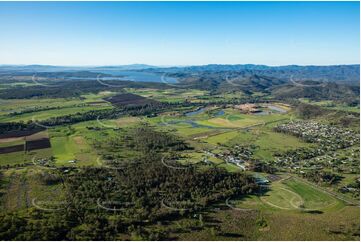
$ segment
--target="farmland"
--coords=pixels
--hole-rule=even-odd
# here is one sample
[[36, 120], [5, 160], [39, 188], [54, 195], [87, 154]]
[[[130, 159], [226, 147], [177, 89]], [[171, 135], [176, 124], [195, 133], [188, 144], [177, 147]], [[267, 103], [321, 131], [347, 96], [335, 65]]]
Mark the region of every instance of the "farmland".
[[[115, 239], [240, 240], [292, 240], [300, 238], [308, 240], [357, 240], [359, 236], [359, 163], [359, 137], [352, 120], [350, 127], [328, 122], [323, 115], [309, 120], [300, 115], [299, 104], [289, 103], [283, 100], [273, 100], [263, 92], [255, 92], [250, 96], [245, 92], [212, 93], [208, 90], [170, 87], [160, 88], [150, 87], [98, 90], [72, 97], [1, 99], [0, 118], [0, 150], [1, 206], [6, 212], [0, 215], [0, 219], [8, 226], [13, 225], [12, 215], [24, 224], [35, 222], [56, 224], [63, 234], [49, 234], [50, 228], [40, 226], [37, 231], [48, 239], [60, 238], [77, 240], [94, 229], [93, 225], [95, 220], [105, 229], [86, 239]], [[6, 233], [0, 234], [1, 238], [19, 239], [29, 231], [27, 226], [19, 228], [21, 237], [7, 237]], [[325, 115], [339, 115], [335, 120], [340, 120], [353, 114], [329, 113], [325, 111]], [[59, 221], [70, 221], [64, 225]], [[13, 211], [16, 215], [5, 213]]]
[[360, 241], [360, 154], [360, 3], [356, 1], [295, 2], [283, 1], [128, 1], [60, 1], [55, 3], [44, 1], [0, 1], [0, 241]]

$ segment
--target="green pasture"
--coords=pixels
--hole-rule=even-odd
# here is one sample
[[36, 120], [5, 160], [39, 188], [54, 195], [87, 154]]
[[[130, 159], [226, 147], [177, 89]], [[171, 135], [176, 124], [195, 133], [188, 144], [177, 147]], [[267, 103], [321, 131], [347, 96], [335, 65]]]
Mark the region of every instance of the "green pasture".
[[289, 118], [289, 114], [276, 114], [264, 115], [246, 114], [242, 114], [234, 110], [226, 109], [224, 115], [218, 117], [210, 118], [211, 119], [197, 121], [199, 124], [208, 126], [228, 128], [244, 128], [251, 127], [255, 125], [264, 125], [270, 122], [274, 122], [275, 121]]
[[24, 122], [32, 120], [45, 120], [54, 117], [62, 116], [79, 113], [83, 113], [94, 110], [98, 110], [110, 108], [110, 105], [109, 107], [105, 106], [82, 106], [78, 107], [67, 107], [56, 109], [42, 111], [36, 112], [27, 113], [19, 115], [9, 116], [7, 115], [0, 118], [0, 122], [15, 122], [24, 121]]
[[209, 92], [206, 91], [193, 89], [177, 89], [173, 88], [165, 89], [155, 89], [147, 88], [139, 89], [129, 88], [124, 89], [128, 92], [135, 94], [152, 99], [163, 102], [182, 102], [185, 100], [191, 101], [196, 100], [198, 96], [200, 96], [204, 95]]
[[33, 98], [31, 99], [0, 99], [0, 114], [3, 114], [16, 111], [20, 111], [26, 109], [32, 109], [36, 107], [40, 108], [51, 107], [61, 107], [81, 104], [83, 102], [81, 99], [77, 98], [58, 98], [54, 99], [44, 98], [45, 99], [37, 98]]
[[322, 191], [299, 180], [282, 176], [286, 180], [281, 180], [272, 182], [268, 189], [264, 189], [259, 195], [249, 195], [234, 199], [233, 203], [236, 208], [256, 209], [276, 211], [292, 211], [297, 212], [320, 211], [326, 212], [327, 211], [335, 211], [344, 207], [343, 202]]
[[94, 153], [94, 149], [89, 145], [87, 140], [82, 136], [80, 132], [73, 128], [70, 131], [65, 128], [58, 128], [50, 131], [50, 138], [53, 154], [56, 160], [58, 165], [64, 165], [69, 164], [68, 161], [73, 160], [77, 160], [77, 165], [88, 165], [95, 164], [97, 157], [98, 156]]
[[4, 154], [0, 154], [0, 165], [4, 166], [9, 165], [23, 164], [25, 161], [25, 155], [24, 151], [19, 151], [21, 152], [15, 152]]
[[234, 139], [235, 138], [239, 135], [239, 131], [229, 131], [231, 132], [226, 132], [221, 134], [209, 137], [210, 138], [203, 139], [204, 141], [213, 145], [224, 144], [230, 140]]
[[331, 206], [335, 205], [340, 202], [339, 201], [329, 195], [302, 182], [294, 179], [290, 179], [290, 180], [285, 181], [285, 185], [288, 187], [293, 191], [301, 196], [303, 200], [303, 204], [306, 209], [312, 209], [316, 210], [321, 209], [325, 209]]
[[238, 131], [237, 135], [225, 141], [227, 145], [233, 146], [236, 145], [242, 145], [246, 146], [252, 144], [256, 146], [256, 149], [254, 153], [255, 158], [266, 160], [273, 160], [273, 156], [275, 152], [281, 152], [297, 148], [304, 147], [309, 147], [312, 145], [305, 142], [293, 136], [272, 131], [272, 129], [265, 127], [256, 127], [249, 130], [242, 130]]
[[[0, 99], [0, 122], [13, 121], [25, 121], [30, 120], [34, 116], [35, 119], [40, 120], [48, 118], [57, 116], [61, 116], [69, 114], [73, 114], [78, 112], [82, 112], [110, 107], [112, 106], [101, 98], [116, 94], [112, 92], [100, 92], [97, 94], [86, 94], [81, 96], [81, 98], [42, 98], [20, 99]], [[25, 110], [34, 109], [37, 108], [58, 108], [53, 110], [41, 111], [37, 111], [20, 115], [13, 116], [9, 116], [5, 114], [7, 114], [16, 111], [20, 111]], [[91, 102], [104, 102], [104, 104], [97, 106], [89, 104], [87, 103]]]

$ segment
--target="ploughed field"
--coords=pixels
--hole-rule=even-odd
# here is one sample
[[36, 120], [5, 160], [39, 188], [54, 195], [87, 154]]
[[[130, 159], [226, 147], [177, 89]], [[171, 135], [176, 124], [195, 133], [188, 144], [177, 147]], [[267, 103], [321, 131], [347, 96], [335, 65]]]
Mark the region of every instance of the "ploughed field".
[[110, 102], [115, 106], [131, 106], [155, 104], [159, 102], [157, 102], [155, 101], [141, 96], [130, 93], [123, 93], [125, 94], [120, 94], [106, 98], [105, 99], [105, 100]]

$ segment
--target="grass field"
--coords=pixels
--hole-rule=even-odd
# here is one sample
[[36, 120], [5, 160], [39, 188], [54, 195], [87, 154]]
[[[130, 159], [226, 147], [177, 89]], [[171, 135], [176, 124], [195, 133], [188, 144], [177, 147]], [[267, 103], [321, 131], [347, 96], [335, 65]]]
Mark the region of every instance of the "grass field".
[[[41, 120], [46, 119], [52, 117], [61, 116], [69, 114], [73, 114], [79, 112], [84, 112], [96, 109], [102, 109], [111, 107], [112, 106], [101, 98], [107, 97], [115, 94], [111, 92], [100, 92], [97, 94], [89, 94], [83, 95], [79, 98], [57, 98], [49, 99], [45, 98], [19, 99], [10, 99], [8, 100], [0, 99], [0, 122], [19, 121], [26, 121], [34, 119], [37, 120]], [[18, 115], [9, 115], [9, 113], [16, 111], [29, 110], [29, 109], [33, 110], [36, 108], [40, 109], [45, 108], [53, 108], [55, 109], [40, 111], [35, 111]], [[101, 105], [92, 105], [91, 102], [102, 102]], [[16, 110], [13, 108], [16, 107]]]
[[[303, 147], [309, 147], [312, 145], [303, 141], [293, 136], [272, 131], [272, 129], [267, 127], [258, 127], [248, 131], [242, 130], [238, 132], [238, 135], [228, 140], [226, 144], [231, 145], [248, 145], [252, 144], [257, 147], [255, 151], [254, 156], [259, 159], [268, 160], [273, 160], [273, 156], [275, 152], [281, 152], [292, 149]], [[216, 138], [215, 136], [211, 138]]]
[[294, 192], [301, 195], [303, 200], [303, 205], [305, 209], [320, 210], [324, 210], [336, 205], [340, 202], [335, 199], [330, 197], [330, 195], [324, 193], [306, 184], [301, 182], [294, 179], [290, 179], [285, 182], [286, 185]]
[[241, 198], [236, 206], [242, 208], [248, 208], [268, 210], [285, 211], [321, 211], [321, 213], [325, 211], [334, 211], [344, 207], [343, 202], [323, 192], [319, 189], [317, 189], [307, 184], [293, 178], [288, 177], [287, 175], [282, 175], [283, 179], [271, 183], [269, 190], [265, 190], [261, 195], [252, 195]]
[[66, 107], [62, 108], [43, 111], [35, 112], [28, 113], [14, 116], [5, 116], [1, 118], [0, 119], [1, 122], [15, 122], [24, 121], [24, 122], [32, 120], [39, 120], [37, 121], [48, 119], [54, 117], [63, 116], [72, 114], [88, 112], [88, 111], [106, 109], [111, 107], [109, 106], [86, 106], [82, 107], [81, 106], [77, 107]]
[[[298, 240], [302, 237], [302, 240], [358, 240], [359, 236], [359, 207], [346, 206], [341, 202], [325, 194], [316, 197], [321, 192], [290, 178], [284, 182], [275, 182], [272, 186], [273, 191], [268, 193], [268, 196], [262, 196], [278, 206], [283, 206], [283, 209], [272, 206], [262, 201], [259, 196], [251, 195], [245, 196], [238, 200], [237, 199], [229, 200], [228, 203], [234, 209], [209, 210], [204, 217], [207, 225], [206, 228], [198, 229], [191, 233], [186, 233], [177, 234], [182, 239], [220, 240]], [[324, 208], [320, 210], [302, 210], [292, 207], [294, 203], [303, 201], [306, 207], [310, 208], [315, 205], [320, 205], [320, 200]], [[193, 221], [180, 221], [182, 228], [187, 228], [186, 224], [191, 224]], [[263, 221], [262, 227], [257, 222], [261, 220]], [[335, 203], [331, 208], [326, 206]], [[290, 202], [293, 198], [293, 203]]]
[[47, 99], [39, 99], [35, 98], [33, 99], [7, 99], [9, 100], [0, 99], [0, 114], [4, 114], [15, 111], [13, 110], [15, 106], [17, 111], [37, 107], [41, 108], [44, 107], [63, 107], [65, 106], [81, 104], [83, 102], [79, 99], [77, 98], [65, 99], [67, 98]]
[[68, 135], [64, 135], [67, 131], [64, 129], [59, 128], [50, 132], [52, 149], [57, 162], [56, 165], [64, 165], [68, 164], [68, 161], [72, 160], [76, 160], [79, 165], [90, 165], [96, 163], [97, 156], [91, 147], [87, 142], [84, 137], [79, 134], [78, 132], [74, 131]]
[[232, 132], [228, 132], [213, 136], [209, 137], [210, 138], [203, 139], [204, 141], [213, 145], [223, 144], [239, 136], [239, 131], [230, 131]]
[[172, 88], [163, 90], [147, 88], [139, 89], [130, 88], [126, 88], [126, 91], [135, 94], [152, 99], [163, 102], [181, 102], [185, 100], [192, 101], [198, 101], [200, 100], [196, 97], [202, 96], [209, 92], [206, 91], [198, 90], [194, 89], [184, 90], [174, 89]]
[[25, 161], [25, 157], [26, 157], [24, 152], [22, 151], [20, 152], [16, 152], [5, 154], [1, 154], [0, 157], [0, 165], [7, 166], [5, 165], [10, 165], [23, 164]]

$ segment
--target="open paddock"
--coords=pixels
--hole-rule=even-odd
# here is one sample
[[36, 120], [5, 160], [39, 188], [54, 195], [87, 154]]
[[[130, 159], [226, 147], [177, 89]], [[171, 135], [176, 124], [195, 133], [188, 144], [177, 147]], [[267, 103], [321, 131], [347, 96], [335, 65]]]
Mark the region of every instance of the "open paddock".
[[343, 202], [332, 196], [323, 192], [320, 190], [307, 184], [290, 177], [281, 176], [283, 179], [272, 182], [268, 188], [263, 188], [259, 194], [240, 197], [237, 202], [235, 206], [241, 208], [247, 208], [276, 211], [292, 211], [305, 212], [320, 211], [320, 213], [339, 210], [345, 206]]

